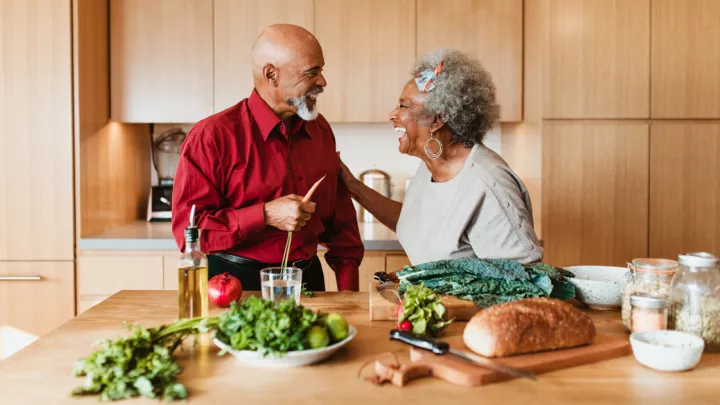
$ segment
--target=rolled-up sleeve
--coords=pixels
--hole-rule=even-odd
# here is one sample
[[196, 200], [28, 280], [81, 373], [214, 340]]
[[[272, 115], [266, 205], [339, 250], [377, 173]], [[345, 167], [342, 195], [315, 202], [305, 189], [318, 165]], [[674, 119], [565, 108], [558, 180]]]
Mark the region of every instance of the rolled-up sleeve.
[[230, 249], [254, 233], [265, 229], [265, 222], [263, 204], [259, 203], [238, 209], [226, 207], [225, 200], [221, 192], [223, 188], [223, 180], [218, 149], [213, 137], [212, 130], [203, 126], [196, 126], [190, 132], [182, 148], [173, 186], [172, 217], [172, 231], [178, 247], [182, 250], [184, 246], [184, 229], [188, 226], [191, 209], [195, 204], [195, 222], [201, 230], [200, 243], [204, 252], [210, 253]]

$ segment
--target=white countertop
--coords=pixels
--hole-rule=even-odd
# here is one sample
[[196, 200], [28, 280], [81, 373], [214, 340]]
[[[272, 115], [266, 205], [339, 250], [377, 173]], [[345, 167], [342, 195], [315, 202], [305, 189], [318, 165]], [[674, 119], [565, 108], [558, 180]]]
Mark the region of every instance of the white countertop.
[[[150, 223], [140, 220], [129, 224], [110, 229], [102, 233], [79, 239], [78, 249], [83, 250], [176, 250], [177, 246], [172, 234], [170, 222], [156, 222]], [[380, 223], [367, 223], [359, 222], [360, 234], [366, 250], [403, 250], [395, 233]]]

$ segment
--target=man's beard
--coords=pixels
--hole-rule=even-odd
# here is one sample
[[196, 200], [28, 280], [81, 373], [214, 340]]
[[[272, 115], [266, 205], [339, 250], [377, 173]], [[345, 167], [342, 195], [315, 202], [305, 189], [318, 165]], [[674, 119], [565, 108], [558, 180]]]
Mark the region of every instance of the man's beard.
[[309, 107], [307, 101], [308, 96], [315, 95], [322, 93], [324, 91], [320, 86], [308, 92], [305, 96], [295, 97], [287, 99], [287, 104], [296, 108], [298, 116], [304, 120], [309, 121], [316, 119], [319, 113], [317, 109], [317, 103], [316, 99], [312, 111]]

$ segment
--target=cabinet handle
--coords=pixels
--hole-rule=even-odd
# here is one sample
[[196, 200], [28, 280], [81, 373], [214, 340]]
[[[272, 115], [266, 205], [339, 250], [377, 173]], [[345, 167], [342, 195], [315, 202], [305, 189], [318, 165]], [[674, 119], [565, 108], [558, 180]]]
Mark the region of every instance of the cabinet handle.
[[41, 280], [41, 276], [37, 275], [35, 276], [0, 276], [0, 281], [39, 281]]

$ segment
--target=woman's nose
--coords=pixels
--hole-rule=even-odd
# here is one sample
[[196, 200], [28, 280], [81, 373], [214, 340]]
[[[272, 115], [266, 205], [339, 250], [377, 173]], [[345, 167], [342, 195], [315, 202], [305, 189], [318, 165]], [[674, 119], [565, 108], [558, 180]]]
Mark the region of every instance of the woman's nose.
[[394, 121], [397, 117], [397, 112], [398, 108], [397, 106], [392, 110], [391, 111], [389, 115], [389, 119], [390, 121]]

